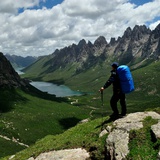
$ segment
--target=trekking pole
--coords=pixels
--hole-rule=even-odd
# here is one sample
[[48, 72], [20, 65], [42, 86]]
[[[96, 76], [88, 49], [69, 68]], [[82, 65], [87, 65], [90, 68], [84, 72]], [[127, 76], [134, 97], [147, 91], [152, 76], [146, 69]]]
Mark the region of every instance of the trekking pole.
[[101, 101], [102, 113], [102, 122], [103, 120], [103, 90], [101, 90]]

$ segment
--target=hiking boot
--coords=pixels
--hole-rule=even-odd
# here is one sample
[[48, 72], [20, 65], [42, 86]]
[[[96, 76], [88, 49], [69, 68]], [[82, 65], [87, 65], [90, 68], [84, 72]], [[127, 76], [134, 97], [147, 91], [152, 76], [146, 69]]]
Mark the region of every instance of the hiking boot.
[[119, 118], [122, 118], [126, 116], [126, 114], [119, 114]]
[[110, 118], [113, 119], [118, 119], [119, 117], [119, 115], [114, 113], [110, 115]]

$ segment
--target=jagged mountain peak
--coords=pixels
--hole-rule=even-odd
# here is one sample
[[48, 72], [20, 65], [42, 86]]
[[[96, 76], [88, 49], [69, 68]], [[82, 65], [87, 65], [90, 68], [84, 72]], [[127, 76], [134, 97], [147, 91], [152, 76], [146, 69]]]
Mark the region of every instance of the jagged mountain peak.
[[104, 36], [100, 36], [95, 40], [94, 45], [96, 47], [101, 47], [108, 44], [107, 43], [107, 42]]
[[123, 41], [124, 39], [128, 39], [132, 38], [132, 40], [137, 41], [141, 39], [144, 35], [152, 33], [151, 32], [150, 28], [149, 30], [145, 25], [138, 26], [140, 25], [136, 25], [132, 30], [131, 27], [128, 27], [125, 31], [123, 36], [122, 37]]
[[110, 44], [111, 46], [115, 44], [116, 43], [116, 39], [113, 37], [111, 37], [110, 42]]
[[132, 30], [129, 26], [125, 31], [123, 37], [121, 38], [128, 38], [126, 39], [130, 38], [130, 37], [132, 33]]
[[93, 44], [89, 41], [88, 40], [88, 45], [89, 47], [93, 47]]
[[[138, 26], [137, 24], [132, 30], [129, 26], [125, 31], [122, 37], [118, 37], [117, 41], [114, 37], [111, 38], [110, 43], [107, 43], [107, 42], [104, 36], [99, 36], [95, 41], [93, 44], [89, 41], [88, 44], [85, 39], [80, 40], [78, 44], [73, 44], [67, 47], [65, 47], [61, 49], [54, 52], [55, 53], [53, 57], [50, 57], [50, 60], [44, 64], [44, 66], [48, 66], [46, 72], [46, 73], [50, 73], [62, 68], [64, 69], [71, 68], [72, 72], [73, 73], [70, 72], [71, 76], [81, 73], [85, 70], [88, 70], [96, 66], [112, 60], [116, 60], [117, 61], [121, 64], [133, 64], [136, 66], [134, 67], [141, 65], [140, 61], [142, 61], [146, 59], [147, 58], [152, 58], [154, 61], [160, 54], [160, 41], [159, 43], [160, 36], [160, 32], [159, 31], [160, 25], [158, 25], [154, 31], [152, 31], [144, 25]], [[158, 39], [155, 39], [155, 34]], [[137, 66], [136, 63], [140, 63]]]
[[80, 48], [84, 47], [87, 43], [85, 43], [87, 42], [83, 39], [79, 41], [78, 46]]
[[137, 41], [144, 37], [144, 35], [147, 35], [151, 33], [151, 30], [144, 25], [140, 26], [136, 25], [133, 29], [132, 34], [132, 39], [135, 41]]
[[152, 31], [144, 25], [140, 25], [139, 27], [139, 25], [135, 25], [134, 29], [133, 27], [133, 32], [138, 32], [139, 31], [143, 33], [147, 33], [145, 32], [149, 33]]

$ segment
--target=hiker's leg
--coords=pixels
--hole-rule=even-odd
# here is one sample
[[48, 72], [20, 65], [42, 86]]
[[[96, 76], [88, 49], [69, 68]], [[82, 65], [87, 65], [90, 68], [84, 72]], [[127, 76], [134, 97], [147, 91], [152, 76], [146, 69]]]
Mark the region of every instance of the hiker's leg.
[[127, 111], [126, 106], [126, 101], [125, 94], [121, 93], [120, 95], [120, 99], [121, 109], [121, 115], [124, 116], [125, 116]]
[[113, 111], [114, 116], [115, 115], [118, 115], [119, 113], [118, 109], [117, 108], [117, 103], [119, 99], [119, 98], [118, 94], [113, 94], [112, 98], [111, 96], [110, 104]]

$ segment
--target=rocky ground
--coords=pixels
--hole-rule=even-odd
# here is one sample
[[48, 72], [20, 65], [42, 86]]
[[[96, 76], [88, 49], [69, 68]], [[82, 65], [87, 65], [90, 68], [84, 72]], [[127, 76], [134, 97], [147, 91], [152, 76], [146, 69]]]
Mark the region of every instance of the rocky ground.
[[[119, 160], [126, 159], [126, 157], [129, 152], [129, 146], [128, 148], [129, 140], [129, 134], [131, 130], [137, 130], [143, 128], [143, 120], [147, 117], [151, 117], [158, 120], [158, 123], [152, 126], [151, 125], [151, 129], [155, 137], [155, 138], [159, 139], [160, 137], [160, 116], [158, 113], [154, 112], [139, 112], [135, 113], [132, 113], [127, 115], [126, 117], [115, 120], [112, 125], [107, 125], [99, 135], [99, 137], [106, 135], [104, 134], [108, 134], [106, 141], [106, 147], [107, 153], [106, 151], [106, 156], [108, 160]], [[52, 151], [40, 154], [38, 157], [34, 158], [32, 157], [27, 160], [84, 160], [89, 159], [89, 154], [86, 150], [81, 148], [76, 148], [78, 149], [70, 149], [66, 150]], [[160, 160], [160, 150], [157, 156], [157, 160]], [[12, 159], [12, 158], [13, 157], [9, 158]]]
[[[123, 118], [116, 120], [113, 124], [112, 129], [107, 130], [107, 127], [105, 130], [110, 133], [109, 134], [106, 140], [107, 155], [108, 159], [115, 160], [120, 160], [125, 159], [127, 155], [129, 152], [129, 146], [128, 148], [129, 140], [129, 131], [133, 130], [137, 130], [143, 128], [143, 124], [142, 122], [145, 118], [149, 116], [153, 118], [153, 119], [157, 119], [159, 122], [155, 125], [151, 126], [151, 129], [154, 134], [156, 138], [160, 138], [160, 116], [158, 113], [154, 112], [136, 112], [138, 113], [134, 113], [130, 114]], [[157, 155], [157, 159], [160, 159], [160, 155]], [[113, 131], [110, 131], [111, 130]]]

